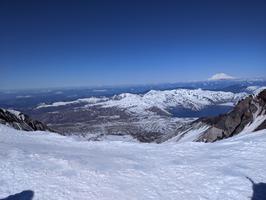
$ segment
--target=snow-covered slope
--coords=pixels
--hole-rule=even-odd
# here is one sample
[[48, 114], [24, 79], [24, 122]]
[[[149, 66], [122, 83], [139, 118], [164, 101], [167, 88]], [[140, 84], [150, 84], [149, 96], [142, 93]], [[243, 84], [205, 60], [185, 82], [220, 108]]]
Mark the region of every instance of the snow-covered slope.
[[65, 101], [55, 102], [51, 104], [41, 104], [38, 106], [37, 107], [38, 109], [41, 108], [53, 107], [64, 106], [72, 104], [77, 104], [84, 103], [91, 104], [99, 102], [108, 100], [108, 99], [104, 97], [100, 98], [95, 97], [92, 97], [88, 98], [83, 98], [72, 101], [68, 101], [64, 102]]
[[263, 87], [259, 86], [250, 86], [246, 88], [246, 91], [251, 93], [255, 95], [259, 94], [260, 92], [266, 89], [266, 86], [261, 86]]
[[125, 93], [108, 98], [105, 97], [101, 98], [95, 98], [95, 97], [84, 99], [79, 99], [75, 101], [67, 102], [57, 102], [48, 105], [44, 104], [38, 106], [37, 109], [51, 107], [68, 105], [70, 104], [87, 103], [87, 106], [101, 106], [105, 108], [116, 107], [116, 108], [125, 109], [130, 113], [145, 114], [150, 113], [150, 110], [154, 108], [159, 109], [167, 114], [169, 108], [177, 107], [194, 110], [195, 111], [203, 109], [207, 106], [220, 104], [227, 103], [235, 103], [242, 98], [248, 94], [242, 93], [235, 94], [231, 92], [211, 91], [199, 89], [192, 90], [186, 89], [176, 89], [174, 90], [168, 90], [162, 91], [156, 90], [152, 90], [148, 92], [143, 95], [137, 94]]
[[237, 137], [210, 144], [187, 142], [182, 144], [168, 143], [158, 145], [154, 144], [144, 144], [120, 142], [93, 142], [77, 141], [71, 138], [43, 132], [25, 132], [12, 129], [1, 125], [0, 132], [0, 199], [25, 190], [33, 190], [35, 199], [44, 200], [70, 200], [75, 199], [84, 200], [135, 199], [141, 200], [154, 199], [184, 200], [188, 199], [231, 200], [248, 200], [253, 196], [252, 184], [246, 177], [250, 177], [255, 183], [266, 182], [266, 170], [265, 166], [266, 160], [266, 130]]

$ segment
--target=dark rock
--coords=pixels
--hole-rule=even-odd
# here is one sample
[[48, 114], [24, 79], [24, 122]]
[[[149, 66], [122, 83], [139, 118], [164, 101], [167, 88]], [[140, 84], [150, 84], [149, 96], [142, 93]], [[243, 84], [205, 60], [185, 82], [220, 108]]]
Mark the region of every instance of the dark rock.
[[0, 123], [6, 125], [7, 125], [19, 130], [30, 131], [48, 131], [55, 132], [52, 130], [46, 125], [39, 121], [31, 119], [30, 117], [22, 113], [17, 112], [16, 114], [11, 111], [3, 109], [0, 108]]
[[[199, 119], [195, 123], [201, 122], [210, 126], [211, 127], [207, 130], [199, 137], [197, 141], [210, 142], [214, 142], [226, 138], [231, 137], [239, 133], [244, 129], [246, 125], [253, 122], [257, 116], [265, 114], [266, 110], [266, 90], [264, 90], [256, 96], [251, 96], [251, 95], [240, 101], [238, 103], [232, 111], [226, 114], [220, 115], [216, 117], [208, 117]], [[266, 128], [266, 123], [265, 121], [259, 125], [255, 130], [260, 130]]]
[[258, 94], [258, 98], [264, 100], [262, 101], [266, 102], [266, 89], [262, 91]]

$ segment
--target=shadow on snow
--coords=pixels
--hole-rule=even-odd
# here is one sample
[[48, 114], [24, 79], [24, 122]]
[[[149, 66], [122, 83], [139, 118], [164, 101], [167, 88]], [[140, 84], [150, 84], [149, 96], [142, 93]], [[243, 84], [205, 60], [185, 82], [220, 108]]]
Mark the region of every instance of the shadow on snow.
[[246, 177], [252, 184], [253, 194], [251, 198], [251, 200], [266, 200], [266, 183], [255, 183], [251, 178], [247, 177]]
[[[251, 178], [247, 177], [246, 177], [252, 184], [253, 194], [251, 198], [251, 200], [266, 200], [266, 183], [255, 183]], [[0, 199], [1, 200], [32, 200], [34, 196], [34, 192], [30, 190], [26, 190], [19, 193], [12, 195], [9, 196], [3, 199]]]
[[12, 195], [9, 196], [3, 199], [0, 199], [1, 200], [32, 200], [34, 195], [34, 192], [30, 190], [27, 190], [23, 191], [19, 193]]

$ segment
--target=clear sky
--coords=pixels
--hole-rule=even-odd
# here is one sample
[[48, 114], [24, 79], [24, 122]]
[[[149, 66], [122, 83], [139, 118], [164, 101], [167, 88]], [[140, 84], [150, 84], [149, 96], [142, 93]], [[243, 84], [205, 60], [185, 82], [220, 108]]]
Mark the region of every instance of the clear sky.
[[0, 68], [1, 72], [0, 89], [73, 86], [110, 85], [172, 82], [194, 80], [203, 80], [218, 72], [223, 72], [236, 77], [265, 77], [266, 73], [266, 1], [250, 0], [213, 0], [209, 1], [199, 0], [192, 1], [188, 0], [167, 1], [145, 0], [119, 1], [105, 0], [75, 0], [71, 1], [43, 0], [24, 1], [0, 0]]

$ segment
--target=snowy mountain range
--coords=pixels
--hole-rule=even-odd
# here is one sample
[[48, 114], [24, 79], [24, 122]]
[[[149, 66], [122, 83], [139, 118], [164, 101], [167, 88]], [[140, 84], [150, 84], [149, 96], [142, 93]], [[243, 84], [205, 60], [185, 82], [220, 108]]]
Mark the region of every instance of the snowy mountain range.
[[189, 118], [213, 115], [229, 111], [239, 100], [248, 95], [248, 93], [237, 93], [218, 91], [211, 91], [199, 89], [176, 89], [172, 90], [152, 90], [143, 94], [125, 93], [108, 97], [94, 97], [84, 98], [68, 101], [54, 102], [50, 104], [41, 104], [31, 111], [31, 116], [50, 125], [54, 129], [66, 134], [80, 134], [88, 138], [93, 138], [99, 140], [110, 135], [129, 135], [143, 142], [150, 142], [155, 140], [166, 134], [174, 134], [178, 128], [188, 122], [194, 120]]
[[105, 97], [100, 97], [98, 98], [94, 97], [88, 98], [78, 99], [74, 101], [64, 102], [55, 102], [51, 104], [42, 104], [37, 107], [37, 109], [53, 107], [73, 105], [85, 104], [84, 107], [99, 106], [105, 108], [115, 107], [119, 109], [125, 110], [130, 113], [140, 115], [149, 114], [153, 112], [152, 110], [159, 110], [165, 113], [170, 114], [169, 109], [178, 107], [192, 110], [197, 111], [201, 110], [208, 106], [215, 105], [231, 105], [231, 106], [247, 95], [247, 93], [239, 93], [235, 94], [231, 92], [213, 91], [198, 89], [191, 90], [187, 89], [177, 89], [175, 90], [168, 90], [162, 91], [156, 90], [152, 90], [142, 95], [142, 94], [123, 93], [109, 98]]
[[140, 85], [116, 86], [83, 87], [77, 88], [57, 88], [29, 90], [0, 90], [0, 107], [4, 108], [9, 109], [19, 110], [29, 114], [31, 110], [42, 103], [47, 104], [51, 104], [54, 102], [59, 102], [74, 101], [78, 99], [83, 99], [89, 97], [110, 97], [124, 93], [140, 94], [144, 94], [151, 90], [165, 90], [186, 89], [195, 89], [202, 88], [203, 90], [220, 91], [238, 93], [252, 93], [246, 88], [251, 87], [261, 87], [266, 85], [266, 78], [246, 79], [242, 79], [236, 78], [234, 79], [223, 79], [207, 81], [193, 81], [170, 83], [152, 84]]
[[[48, 109], [62, 107], [66, 107], [66, 111], [55, 112], [53, 111], [48, 119], [51, 120], [51, 115], [58, 119], [61, 115], [64, 122], [62, 126], [66, 127], [69, 121], [75, 125], [76, 130], [84, 130], [84, 132], [80, 131], [76, 131], [77, 135], [81, 135], [85, 138], [92, 140], [118, 139], [135, 140], [143, 142], [152, 142], [161, 143], [169, 140], [182, 141], [197, 141], [212, 142], [238, 134], [241, 132], [250, 132], [263, 129], [265, 128], [266, 118], [265, 111], [266, 109], [265, 104], [266, 90], [263, 88], [256, 89], [253, 96], [242, 93], [221, 92], [213, 91], [180, 89], [164, 91], [151, 91], [142, 95], [132, 94], [126, 93], [110, 97], [79, 99], [75, 101], [67, 102], [56, 102], [50, 105], [41, 105], [36, 109]], [[234, 108], [229, 112], [225, 114], [213, 117], [206, 117], [193, 121], [193, 119], [179, 118], [172, 117], [170, 112], [168, 112], [169, 108], [181, 106], [193, 110], [199, 110], [211, 105], [227, 105], [238, 102]], [[25, 116], [14, 111], [15, 118], [19, 118], [25, 124], [20, 116]], [[16, 127], [17, 121], [11, 123], [11, 126]], [[5, 110], [5, 114], [10, 116], [11, 112]], [[76, 132], [68, 128], [71, 134]], [[65, 135], [66, 132], [58, 131]], [[84, 123], [80, 122], [84, 119]], [[75, 124], [74, 118], [77, 122]], [[70, 105], [75, 107], [69, 107]]]

